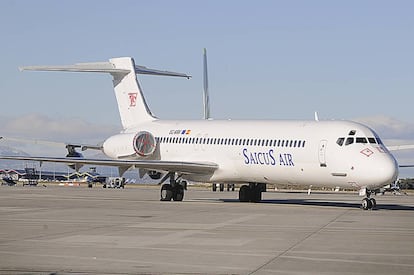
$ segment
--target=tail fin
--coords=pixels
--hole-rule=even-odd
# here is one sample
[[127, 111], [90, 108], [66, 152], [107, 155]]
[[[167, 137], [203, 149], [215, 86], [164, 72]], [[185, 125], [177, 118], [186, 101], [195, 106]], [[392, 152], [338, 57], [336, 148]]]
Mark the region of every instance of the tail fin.
[[169, 76], [173, 76], [190, 78], [191, 76], [185, 74], [166, 71], [161, 71], [135, 65], [133, 58], [129, 57], [124, 57], [120, 58], [112, 58], [107, 62], [85, 63], [80, 63], [72, 65], [56, 66], [33, 66], [21, 67], [20, 70], [49, 71], [89, 72], [110, 73], [113, 77], [113, 84], [117, 101], [123, 129], [127, 129], [140, 123], [156, 119], [152, 114], [147, 104], [143, 95], [142, 90], [137, 79], [136, 74], [143, 74]]
[[208, 89], [208, 79], [207, 60], [207, 55], [206, 48], [204, 48], [203, 57], [203, 103], [204, 110], [203, 117], [205, 119], [211, 119], [210, 112], [209, 92]]

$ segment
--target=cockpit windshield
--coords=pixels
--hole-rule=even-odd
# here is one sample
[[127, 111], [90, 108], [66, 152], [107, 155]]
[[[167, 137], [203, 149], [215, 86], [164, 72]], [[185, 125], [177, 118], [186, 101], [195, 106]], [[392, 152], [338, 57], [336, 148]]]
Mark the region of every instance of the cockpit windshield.
[[383, 144], [378, 135], [374, 132], [372, 132], [373, 136], [374, 137], [368, 137], [360, 136], [356, 135], [357, 131], [355, 130], [350, 130], [347, 137], [339, 137], [336, 142], [339, 146], [347, 146], [356, 143], [365, 144], [369, 143], [370, 144], [376, 144], [383, 145]]

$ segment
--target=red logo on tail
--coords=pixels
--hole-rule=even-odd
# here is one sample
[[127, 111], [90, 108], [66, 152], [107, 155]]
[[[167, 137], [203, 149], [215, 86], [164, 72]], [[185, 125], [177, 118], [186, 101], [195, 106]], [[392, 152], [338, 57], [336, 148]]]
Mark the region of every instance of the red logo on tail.
[[136, 105], [137, 93], [128, 93], [129, 98], [130, 102], [130, 106], [129, 104], [130, 107], [135, 107]]

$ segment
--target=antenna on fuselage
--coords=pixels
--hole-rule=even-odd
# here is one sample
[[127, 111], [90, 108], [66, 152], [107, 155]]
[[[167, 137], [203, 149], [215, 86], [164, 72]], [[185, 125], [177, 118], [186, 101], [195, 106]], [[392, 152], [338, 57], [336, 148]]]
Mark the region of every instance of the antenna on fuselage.
[[319, 112], [315, 111], [314, 116], [315, 121], [319, 121], [319, 118], [318, 113]]

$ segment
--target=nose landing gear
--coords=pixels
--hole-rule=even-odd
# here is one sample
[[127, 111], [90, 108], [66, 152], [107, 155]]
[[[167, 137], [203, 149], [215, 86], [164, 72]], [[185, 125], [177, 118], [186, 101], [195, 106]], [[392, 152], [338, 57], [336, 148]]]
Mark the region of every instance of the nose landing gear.
[[369, 190], [365, 190], [365, 195], [366, 197], [362, 200], [361, 207], [364, 210], [372, 210], [376, 208], [376, 200], [374, 198], [370, 198], [371, 192]]
[[364, 210], [370, 210], [375, 209], [376, 205], [376, 200], [373, 198], [367, 198], [369, 197], [362, 199], [361, 208]]

